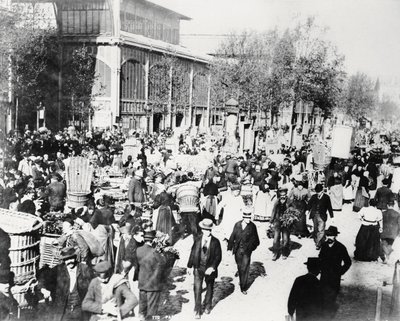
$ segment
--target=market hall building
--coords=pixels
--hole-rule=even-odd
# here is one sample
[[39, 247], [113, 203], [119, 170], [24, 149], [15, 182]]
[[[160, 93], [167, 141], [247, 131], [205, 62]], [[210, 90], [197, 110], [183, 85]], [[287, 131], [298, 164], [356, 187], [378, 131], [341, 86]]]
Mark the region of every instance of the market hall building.
[[[96, 108], [90, 126], [103, 128], [118, 124], [125, 130], [132, 129], [151, 132], [166, 128], [170, 128], [195, 126], [199, 128], [209, 127], [210, 103], [210, 82], [209, 65], [211, 57], [205, 54], [196, 53], [180, 45], [180, 20], [190, 20], [190, 18], [147, 0], [43, 0], [37, 1], [23, 0], [18, 2], [40, 2], [53, 4], [57, 25], [62, 37], [61, 59], [63, 63], [60, 69], [60, 83], [63, 79], [63, 75], [68, 68], [73, 51], [85, 44], [92, 56], [96, 58], [95, 70], [97, 86], [93, 90], [99, 93], [94, 99], [93, 104]], [[174, 56], [184, 67], [187, 86], [186, 106], [177, 108], [174, 104], [172, 88], [162, 107], [151, 99], [157, 95], [157, 82], [149, 80], [158, 76], [152, 76], [153, 66], [166, 55]], [[64, 113], [66, 105], [70, 103], [72, 97], [66, 97], [61, 93], [63, 97], [59, 99], [59, 112]], [[72, 119], [71, 115], [62, 114], [62, 119]], [[74, 118], [80, 117], [78, 113]]]

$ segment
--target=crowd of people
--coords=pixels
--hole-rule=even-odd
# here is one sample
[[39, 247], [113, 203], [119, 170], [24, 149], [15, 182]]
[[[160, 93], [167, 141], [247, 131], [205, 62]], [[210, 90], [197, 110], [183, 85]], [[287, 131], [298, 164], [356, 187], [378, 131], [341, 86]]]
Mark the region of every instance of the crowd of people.
[[[38, 300], [51, 298], [51, 320], [122, 320], [135, 315], [145, 320], [159, 316], [161, 292], [174, 262], [180, 255], [172, 248], [179, 239], [194, 236], [186, 272], [194, 277], [194, 310], [196, 319], [211, 312], [214, 285], [223, 256], [232, 251], [238, 271], [240, 291], [246, 296], [249, 286], [249, 270], [252, 254], [260, 244], [259, 233], [260, 226], [253, 221], [267, 222], [267, 234], [273, 241], [271, 257], [273, 261], [287, 259], [291, 252], [291, 237], [312, 238], [320, 256], [306, 260], [308, 274], [295, 280], [288, 302], [288, 314], [297, 314], [297, 320], [321, 320], [321, 316], [332, 319], [336, 312], [341, 277], [351, 267], [351, 259], [344, 245], [336, 239], [339, 233], [334, 220], [335, 212], [341, 211], [344, 203], [352, 203], [361, 220], [354, 256], [355, 260], [388, 262], [395, 251], [395, 241], [400, 231], [400, 215], [397, 209], [397, 191], [390, 188], [396, 184], [395, 161], [391, 154], [357, 148], [347, 160], [333, 158], [327, 167], [315, 170], [312, 148], [308, 143], [298, 149], [283, 145], [273, 152], [259, 147], [254, 153], [247, 151], [241, 155], [223, 152], [223, 142], [181, 134], [176, 152], [195, 155], [202, 150], [209, 154], [210, 160], [205, 171], [198, 176], [199, 171], [174, 162], [174, 153], [165, 147], [165, 135], [133, 135], [138, 142], [137, 154], [122, 159], [124, 135], [116, 130], [82, 134], [71, 128], [55, 134], [47, 130], [35, 132], [26, 131], [21, 138], [11, 134], [7, 139], [6, 160], [0, 176], [0, 208], [41, 216], [46, 221], [51, 212], [61, 219], [60, 236], [55, 243], [60, 247], [59, 264], [52, 268], [45, 266], [37, 273], [38, 284], [36, 289]], [[88, 201], [80, 207], [70, 208], [65, 177], [71, 158], [79, 155], [88, 158], [95, 169], [110, 167], [122, 175], [121, 188], [127, 200], [120, 213], [111, 194], [105, 194], [94, 177]], [[10, 293], [10, 273], [2, 272], [0, 276], [0, 297], [5, 299], [0, 301], [0, 319], [15, 310]], [[205, 281], [206, 293], [202, 306], [202, 289]], [[7, 264], [2, 264], [1, 271], [7, 271]]]

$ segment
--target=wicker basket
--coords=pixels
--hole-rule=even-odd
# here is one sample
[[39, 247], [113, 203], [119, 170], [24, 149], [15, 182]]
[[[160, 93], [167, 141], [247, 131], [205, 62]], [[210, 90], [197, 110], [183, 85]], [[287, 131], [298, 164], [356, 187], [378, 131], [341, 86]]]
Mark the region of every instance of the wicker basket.
[[22, 284], [27, 282], [33, 278], [35, 278], [40, 254], [39, 246], [43, 223], [41, 219], [35, 216], [29, 214], [2, 209], [0, 211], [0, 227], [9, 235], [10, 239], [9, 257], [11, 261], [10, 270], [14, 275], [14, 282], [17, 284]]
[[60, 252], [60, 248], [54, 245], [53, 246], [53, 241], [61, 236], [54, 234], [46, 234], [42, 236], [40, 244], [40, 260], [39, 267], [41, 268], [46, 265], [47, 265], [51, 268], [61, 263], [60, 256], [59, 258]]
[[89, 197], [90, 191], [88, 192], [69, 192], [68, 190], [67, 195], [67, 203], [68, 207], [74, 208], [78, 208], [84, 206], [87, 202]]
[[188, 185], [183, 185], [178, 188], [176, 192], [176, 198], [179, 204], [180, 210], [182, 212], [194, 212], [198, 211], [199, 207], [199, 201], [198, 190], [196, 186]]

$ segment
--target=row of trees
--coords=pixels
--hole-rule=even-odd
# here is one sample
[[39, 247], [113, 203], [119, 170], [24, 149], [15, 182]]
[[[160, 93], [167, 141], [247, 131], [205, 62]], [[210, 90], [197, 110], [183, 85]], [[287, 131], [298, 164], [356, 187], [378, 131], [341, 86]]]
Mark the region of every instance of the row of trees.
[[[83, 46], [77, 47], [72, 53], [67, 66], [63, 71], [63, 82], [59, 82], [59, 75], [64, 63], [61, 59], [61, 39], [59, 31], [50, 25], [46, 25], [39, 12], [34, 11], [30, 14], [26, 12], [25, 7], [15, 6], [12, 11], [0, 11], [0, 57], [2, 57], [0, 64], [0, 88], [3, 101], [8, 99], [9, 93], [12, 92], [12, 103], [16, 109], [14, 122], [15, 126], [32, 123], [32, 119], [36, 119], [36, 110], [42, 106], [46, 107], [46, 117], [52, 121], [47, 123], [54, 129], [60, 128], [61, 112], [57, 107], [64, 97], [69, 97], [63, 105], [63, 115], [70, 113], [74, 114], [78, 109], [83, 119], [95, 109], [92, 104], [93, 98], [101, 93], [102, 86], [93, 91], [94, 85], [98, 77], [95, 73], [95, 58], [90, 55], [87, 47]], [[3, 115], [9, 106], [2, 103]], [[62, 95], [59, 97], [59, 89], [62, 84]]]
[[364, 74], [360, 73], [350, 76], [346, 74], [344, 66], [344, 58], [330, 42], [326, 40], [326, 30], [318, 25], [314, 18], [308, 18], [304, 23], [300, 23], [293, 29], [289, 29], [281, 35], [275, 30], [264, 33], [246, 32], [239, 34], [233, 34], [220, 45], [215, 62], [212, 66], [213, 82], [213, 104], [219, 106], [223, 105], [227, 97], [233, 97], [250, 113], [257, 110], [270, 111], [273, 117], [281, 108], [294, 106], [300, 102], [310, 103], [315, 107], [319, 107], [323, 112], [325, 116], [329, 116], [333, 110], [340, 110], [357, 120], [362, 116], [368, 115], [379, 106], [384, 109], [389, 108], [395, 108], [395, 103], [389, 102], [380, 103], [377, 99], [377, 92], [373, 82]]

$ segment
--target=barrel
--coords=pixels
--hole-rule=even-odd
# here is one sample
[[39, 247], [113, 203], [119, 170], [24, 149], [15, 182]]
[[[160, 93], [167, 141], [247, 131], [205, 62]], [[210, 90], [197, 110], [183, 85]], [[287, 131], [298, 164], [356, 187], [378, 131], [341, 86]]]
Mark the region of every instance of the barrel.
[[11, 261], [10, 270], [14, 275], [14, 280], [15, 284], [23, 284], [36, 277], [36, 272], [38, 267], [40, 254], [40, 239], [42, 231], [43, 221], [34, 215], [2, 209], [0, 209], [0, 228], [6, 232], [10, 238], [9, 256]]
[[176, 193], [176, 197], [178, 204], [179, 202], [180, 211], [183, 212], [197, 212], [199, 209], [199, 202], [198, 189], [196, 186], [190, 185], [182, 185], [177, 189]]

